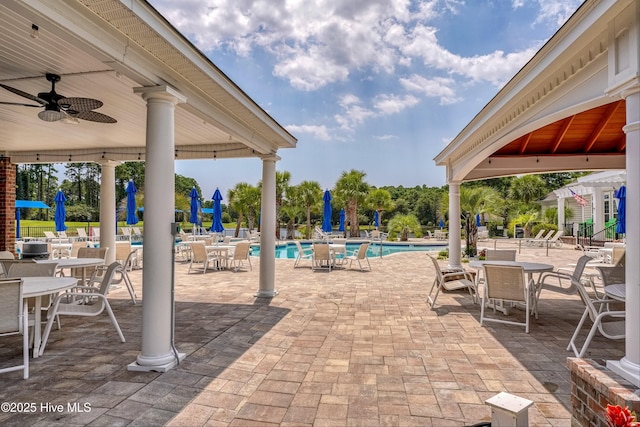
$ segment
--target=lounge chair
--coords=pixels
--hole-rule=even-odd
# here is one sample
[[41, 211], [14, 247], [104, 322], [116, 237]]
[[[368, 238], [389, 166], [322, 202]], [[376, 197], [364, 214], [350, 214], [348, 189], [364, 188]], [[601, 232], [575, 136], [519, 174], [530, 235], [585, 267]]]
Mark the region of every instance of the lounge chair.
[[532, 239], [529, 245], [532, 246], [544, 246], [547, 241], [548, 240], [549, 240], [556, 231], [552, 229], [547, 232], [547, 234], [540, 238], [534, 239]]
[[[453, 268], [441, 269], [436, 258], [427, 253], [433, 264], [436, 276], [427, 298], [427, 302], [433, 310], [440, 291], [452, 291], [467, 288], [475, 304], [477, 293], [477, 288], [475, 278], [475, 273], [461, 268]], [[432, 297], [434, 289], [436, 294]]]
[[525, 304], [525, 333], [529, 333], [529, 325], [530, 311], [532, 304], [532, 290], [525, 277], [524, 271], [521, 266], [511, 266], [488, 264], [483, 265], [485, 281], [481, 304], [480, 325], [482, 326], [487, 321], [513, 325], [522, 325], [523, 323], [499, 317], [488, 317], [485, 315], [486, 303], [489, 300], [499, 300]]
[[527, 246], [531, 246], [533, 243], [534, 242], [542, 238], [543, 234], [545, 233], [545, 229], [540, 229], [536, 235], [535, 237], [524, 240], [524, 244]]
[[294, 268], [298, 267], [298, 266], [302, 260], [310, 260], [311, 262], [313, 255], [313, 249], [311, 248], [303, 248], [300, 243], [299, 241], [295, 240], [294, 241], [295, 246], [296, 244], [297, 254], [294, 264]]
[[328, 240], [330, 237], [330, 235], [322, 230], [320, 227], [316, 226], [314, 229], [313, 235], [313, 239], [316, 240]]
[[78, 241], [85, 241], [89, 240], [88, 237], [88, 236], [84, 228], [78, 228], [76, 229], [78, 237], [77, 238]]
[[547, 243], [548, 247], [558, 248], [562, 247], [563, 243], [560, 239], [560, 237], [564, 235], [564, 231], [562, 230], [558, 230], [548, 241]]

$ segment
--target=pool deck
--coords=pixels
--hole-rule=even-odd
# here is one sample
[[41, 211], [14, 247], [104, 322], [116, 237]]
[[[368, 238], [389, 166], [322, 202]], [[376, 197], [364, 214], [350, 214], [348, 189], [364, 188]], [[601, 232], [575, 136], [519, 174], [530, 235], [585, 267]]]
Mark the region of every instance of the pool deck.
[[[276, 259], [276, 298], [258, 300], [253, 296], [258, 289], [259, 259], [252, 259], [252, 271], [215, 271], [187, 274], [187, 263], [176, 262], [176, 347], [188, 357], [176, 368], [164, 373], [131, 372], [126, 369], [140, 351], [142, 304], [132, 305], [125, 288], [113, 290], [108, 296], [127, 341], [121, 344], [106, 314], [96, 318], [79, 319], [62, 317], [62, 330], [53, 330], [43, 357], [31, 360], [31, 377], [23, 381], [21, 372], [0, 374], [0, 396], [3, 402], [35, 403], [34, 413], [0, 413], [2, 426], [151, 425], [194, 426], [460, 426], [491, 420], [491, 409], [483, 402], [502, 390], [535, 401], [528, 414], [531, 426], [570, 426], [570, 377], [565, 359], [574, 355], [565, 349], [584, 308], [578, 297], [544, 292], [529, 334], [522, 327], [499, 324], [479, 325], [480, 308], [466, 292], [448, 292], [440, 295], [435, 310], [430, 310], [425, 301], [435, 274], [424, 252], [406, 252], [371, 259], [372, 272], [344, 269], [328, 272], [312, 272], [308, 266], [293, 269], [293, 260]], [[560, 249], [523, 248], [517, 259], [551, 263], [560, 268], [577, 260], [582, 253], [566, 245]], [[622, 358], [625, 342], [607, 340], [597, 335], [590, 347], [588, 357], [598, 361]], [[1, 337], [0, 342], [0, 364], [20, 355], [20, 337]], [[141, 269], [129, 273], [141, 297]], [[513, 241], [497, 241], [498, 249], [517, 248]], [[75, 401], [88, 411], [67, 410]], [[514, 310], [512, 316], [522, 317], [520, 310]], [[492, 247], [493, 241], [479, 243]]]

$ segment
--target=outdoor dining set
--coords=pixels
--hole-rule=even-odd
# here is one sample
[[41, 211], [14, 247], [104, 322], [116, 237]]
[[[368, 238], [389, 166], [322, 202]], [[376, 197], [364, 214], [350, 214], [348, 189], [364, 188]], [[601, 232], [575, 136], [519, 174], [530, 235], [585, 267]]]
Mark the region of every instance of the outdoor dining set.
[[[86, 244], [78, 248], [73, 257], [51, 258], [15, 259], [13, 253], [5, 251], [0, 254], [0, 335], [22, 335], [22, 363], [18, 365], [3, 367], [0, 373], [22, 370], [24, 379], [29, 378], [29, 351], [34, 359], [42, 356], [44, 352], [55, 323], [58, 329], [63, 328], [61, 316], [78, 316], [89, 317], [98, 316], [106, 312], [118, 335], [121, 342], [125, 342], [125, 338], [108, 301], [107, 296], [112, 287], [124, 283], [128, 290], [133, 304], [137, 303], [137, 297], [127, 273], [133, 266], [132, 261], [137, 251], [129, 242], [117, 243], [116, 252], [116, 261], [106, 266], [105, 260], [109, 249], [105, 247], [95, 248]], [[29, 337], [29, 329], [33, 331]]]
[[[573, 334], [568, 341], [567, 350], [572, 350], [576, 357], [583, 357], [596, 333], [610, 339], [619, 340], [625, 338], [625, 251], [623, 246], [613, 248], [609, 257], [597, 257], [593, 254], [581, 256], [575, 264], [556, 269], [552, 264], [547, 263], [516, 260], [516, 250], [486, 250], [484, 260], [471, 260], [468, 265], [470, 269], [457, 267], [441, 268], [437, 259], [429, 255], [436, 274], [427, 301], [431, 308], [435, 309], [438, 296], [442, 291], [468, 290], [474, 304], [480, 302], [479, 322], [483, 326], [488, 322], [524, 326], [526, 334], [530, 332], [530, 318], [540, 316], [540, 298], [547, 292], [555, 292], [567, 295], [577, 295], [584, 306], [582, 317], [576, 320], [577, 325]], [[592, 324], [586, 337], [580, 338], [588, 319]], [[524, 309], [524, 314], [517, 316], [511, 316], [513, 309]]]

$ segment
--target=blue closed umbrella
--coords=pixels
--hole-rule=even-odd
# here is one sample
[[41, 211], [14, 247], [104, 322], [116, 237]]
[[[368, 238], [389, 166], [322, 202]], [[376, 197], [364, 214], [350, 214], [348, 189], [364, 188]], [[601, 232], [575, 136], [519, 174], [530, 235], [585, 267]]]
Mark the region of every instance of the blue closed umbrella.
[[128, 183], [126, 190], [127, 197], [126, 204], [127, 213], [126, 216], [126, 224], [130, 225], [134, 225], [138, 223], [136, 200], [135, 194], [138, 192], [132, 179]]
[[217, 188], [214, 193], [212, 197], [213, 201], [214, 201], [213, 206], [213, 215], [212, 222], [211, 231], [219, 233], [223, 232], [224, 228], [222, 222], [222, 213], [221, 202], [223, 198], [218, 188]]
[[190, 199], [190, 217], [189, 221], [191, 224], [198, 225], [199, 223], [198, 213], [199, 207], [199, 196], [197, 191], [195, 187], [193, 187], [189, 195]]
[[440, 219], [439, 223], [439, 227], [442, 229], [445, 225], [445, 223], [443, 219]]
[[344, 209], [341, 209], [339, 215], [339, 226], [338, 231], [344, 232], [345, 230], [345, 213]]
[[622, 185], [615, 193], [615, 197], [619, 199], [618, 206], [618, 213], [617, 220], [616, 233], [621, 234], [626, 234], [626, 186]]
[[331, 232], [332, 230], [331, 218], [332, 214], [331, 200], [332, 198], [329, 191], [326, 190], [323, 197], [324, 204], [323, 215], [322, 230], [325, 232]]
[[476, 214], [475, 218], [476, 222], [476, 226], [479, 227], [481, 226], [480, 214]]
[[374, 225], [376, 228], [379, 227], [379, 215], [378, 211], [374, 211]]
[[66, 198], [60, 189], [58, 191], [54, 199], [56, 206], [54, 218], [55, 226], [56, 231], [66, 231], [67, 228], [65, 224], [66, 214], [65, 204]]

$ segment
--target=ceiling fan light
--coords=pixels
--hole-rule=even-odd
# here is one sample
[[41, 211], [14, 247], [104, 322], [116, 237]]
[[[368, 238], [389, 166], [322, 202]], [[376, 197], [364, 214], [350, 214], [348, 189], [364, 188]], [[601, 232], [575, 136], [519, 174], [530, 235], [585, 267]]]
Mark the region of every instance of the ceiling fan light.
[[47, 109], [38, 113], [38, 117], [42, 120], [44, 121], [51, 122], [57, 121], [62, 119], [66, 116], [63, 112], [52, 110]]

